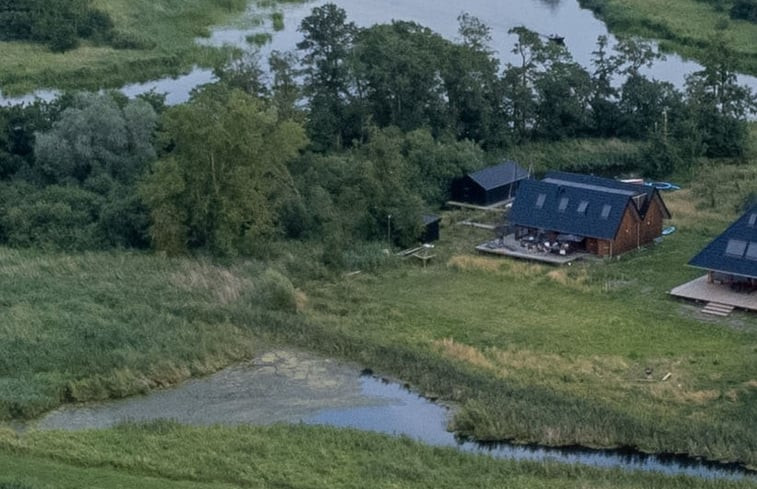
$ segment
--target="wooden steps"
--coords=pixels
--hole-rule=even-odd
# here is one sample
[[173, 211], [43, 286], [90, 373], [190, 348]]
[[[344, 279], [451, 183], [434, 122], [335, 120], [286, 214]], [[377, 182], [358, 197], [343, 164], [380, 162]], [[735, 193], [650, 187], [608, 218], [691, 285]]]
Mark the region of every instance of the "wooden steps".
[[729, 305], [716, 302], [708, 302], [707, 305], [700, 311], [703, 313], [716, 316], [725, 317], [729, 316], [732, 311], [734, 310], [734, 306]]

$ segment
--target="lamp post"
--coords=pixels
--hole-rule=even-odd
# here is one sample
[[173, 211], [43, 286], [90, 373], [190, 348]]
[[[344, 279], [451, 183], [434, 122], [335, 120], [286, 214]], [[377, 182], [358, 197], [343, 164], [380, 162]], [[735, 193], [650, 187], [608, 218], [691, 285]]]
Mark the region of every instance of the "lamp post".
[[391, 247], [391, 219], [392, 215], [388, 213], [387, 218], [387, 242], [390, 249]]

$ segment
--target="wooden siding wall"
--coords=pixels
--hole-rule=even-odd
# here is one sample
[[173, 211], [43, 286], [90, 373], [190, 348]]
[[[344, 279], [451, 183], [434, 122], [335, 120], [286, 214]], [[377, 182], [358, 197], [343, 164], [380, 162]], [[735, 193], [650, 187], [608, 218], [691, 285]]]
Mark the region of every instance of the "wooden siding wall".
[[[603, 249], [600, 245], [599, 256], [617, 255], [648, 244], [661, 235], [663, 222], [663, 213], [660, 201], [656, 198], [651, 201], [644, 220], [639, 220], [638, 216], [630, 205], [627, 207], [617, 234], [613, 243], [611, 250]], [[608, 253], [601, 253], [608, 250]]]
[[653, 199], [647, 212], [641, 227], [641, 244], [643, 245], [652, 241], [661, 235], [663, 227], [663, 212], [662, 205], [658, 197]]

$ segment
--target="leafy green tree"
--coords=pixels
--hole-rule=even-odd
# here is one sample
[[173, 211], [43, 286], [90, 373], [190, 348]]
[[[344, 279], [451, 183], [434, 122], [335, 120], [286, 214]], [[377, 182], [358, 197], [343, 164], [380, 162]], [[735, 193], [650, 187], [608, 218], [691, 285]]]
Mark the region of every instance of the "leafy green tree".
[[373, 122], [381, 127], [394, 126], [407, 130], [423, 127], [437, 128], [447, 125], [441, 119], [445, 111], [443, 99], [444, 87], [440, 73], [447, 44], [441, 37], [428, 29], [411, 22], [395, 21], [390, 24], [377, 25], [361, 31], [356, 40], [355, 57], [357, 61], [357, 77], [363, 81], [363, 96], [369, 107]]
[[601, 137], [612, 137], [618, 134], [620, 116], [618, 106], [619, 91], [613, 84], [613, 80], [621, 63], [618, 58], [608, 53], [608, 37], [603, 35], [598, 37], [596, 50], [592, 52], [592, 65], [594, 69], [591, 78], [592, 93], [589, 102], [591, 109], [591, 124], [593, 135]]
[[142, 184], [140, 192], [151, 211], [152, 219], [151, 234], [156, 248], [178, 253], [187, 246], [205, 248], [215, 253], [230, 255], [252, 251], [258, 239], [273, 233], [277, 207], [283, 196], [293, 191], [292, 181], [286, 165], [308, 143], [302, 126], [290, 120], [282, 120], [274, 107], [268, 106], [263, 101], [240, 90], [217, 86], [209, 86], [195, 93], [189, 103], [173, 107], [166, 112], [163, 123], [165, 132], [173, 147], [169, 156], [158, 163]]
[[238, 89], [255, 96], [260, 97], [266, 97], [268, 94], [268, 88], [265, 82], [265, 73], [261, 67], [259, 54], [256, 50], [251, 52], [246, 52], [241, 56], [234, 56], [223, 65], [215, 68], [214, 73], [218, 79], [229, 87]]
[[535, 81], [547, 58], [547, 47], [538, 34], [521, 26], [510, 29], [507, 33], [518, 36], [511, 52], [519, 57], [520, 61], [519, 65], [508, 63], [503, 74], [503, 80], [505, 103], [507, 117], [511, 123], [511, 131], [516, 142], [526, 141], [530, 136], [530, 131], [535, 123], [536, 104]]
[[662, 123], [665, 114], [674, 115], [678, 114], [681, 106], [681, 94], [669, 83], [649, 79], [642, 75], [629, 76], [622, 86], [621, 98], [618, 104], [620, 115], [620, 123], [618, 131], [619, 136], [637, 139], [644, 139], [654, 130], [656, 126]]
[[499, 148], [507, 144], [507, 130], [502, 102], [503, 96], [501, 82], [498, 75], [499, 63], [489, 45], [491, 39], [490, 28], [477, 18], [465, 13], [458, 17], [459, 27], [458, 31], [463, 40], [462, 44], [449, 44], [439, 57], [448, 108], [448, 119], [455, 135], [461, 139], [471, 139], [488, 148]]
[[68, 182], [82, 183], [103, 173], [122, 183], [133, 183], [142, 173], [146, 165], [154, 159], [153, 134], [157, 124], [157, 115], [148, 103], [139, 99], [128, 101], [122, 109], [111, 95], [82, 93], [75, 97], [71, 106], [64, 110], [49, 130], [36, 134], [35, 148], [36, 164], [39, 172], [49, 183]]
[[427, 129], [418, 129], [403, 135], [402, 153], [406, 160], [410, 174], [408, 183], [412, 191], [422, 198], [425, 203], [435, 207], [440, 206], [450, 198], [449, 193], [452, 181], [474, 170], [482, 168], [485, 164], [483, 151], [477, 144], [469, 140], [457, 140], [453, 138], [435, 139]]
[[0, 0], [0, 40], [25, 40], [46, 43], [53, 51], [64, 51], [77, 47], [81, 37], [102, 41], [108, 40], [112, 32], [113, 24], [109, 16], [103, 12], [92, 7], [91, 0]]
[[308, 124], [308, 132], [313, 143], [317, 149], [340, 148], [344, 141], [345, 118], [351, 95], [351, 86], [349, 61], [353, 40], [358, 28], [351, 22], [347, 22], [346, 12], [331, 2], [313, 9], [311, 14], [302, 21], [299, 29], [304, 39], [297, 44], [297, 48], [304, 53], [302, 60], [305, 77], [304, 87], [305, 95], [309, 97], [310, 113]]
[[299, 120], [303, 118], [304, 112], [298, 105], [302, 95], [302, 90], [297, 81], [297, 63], [296, 56], [290, 52], [284, 53], [277, 51], [273, 51], [270, 55], [268, 59], [271, 76], [271, 96], [272, 102], [276, 107], [281, 117], [287, 119]]
[[748, 116], [757, 112], [757, 99], [748, 87], [738, 85], [735, 70], [735, 58], [725, 46], [723, 39], [714, 39], [703, 61], [703, 69], [688, 76], [686, 82], [686, 92], [689, 111], [695, 122], [696, 129], [701, 136], [705, 155], [712, 157], [728, 157], [739, 156], [744, 153], [748, 139]]
[[590, 104], [592, 97], [592, 88], [591, 77], [585, 69], [571, 59], [566, 50], [555, 50], [548, 69], [539, 75], [535, 81], [535, 85], [537, 100], [534, 133], [536, 137], [548, 139], [558, 139], [581, 136], [589, 132], [591, 124]]

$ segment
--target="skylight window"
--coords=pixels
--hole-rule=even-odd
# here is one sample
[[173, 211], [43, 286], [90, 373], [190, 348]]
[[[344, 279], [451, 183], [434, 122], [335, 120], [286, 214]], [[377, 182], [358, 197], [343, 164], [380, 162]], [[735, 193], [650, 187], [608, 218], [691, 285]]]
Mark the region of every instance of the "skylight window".
[[757, 242], [749, 242], [749, 243], [748, 247], [746, 251], [745, 258], [752, 260], [757, 261]]
[[589, 203], [589, 202], [584, 200], [580, 202], [577, 208], [577, 212], [580, 214], [585, 214]]
[[743, 240], [729, 239], [726, 247], [725, 254], [731, 257], [742, 258], [747, 246], [747, 242]]
[[604, 204], [601, 213], [601, 218], [604, 219], [608, 219], [610, 213], [612, 208], [610, 204]]
[[539, 209], [543, 208], [544, 202], [545, 204], [546, 194], [542, 193], [538, 194], [535, 206], [538, 210]]
[[749, 226], [751, 227], [755, 227], [755, 224], [757, 224], [757, 213], [752, 213], [749, 218], [748, 223]]
[[558, 209], [560, 212], [564, 212], [567, 208], [568, 207], [569, 199], [568, 197], [562, 197], [559, 202]]

